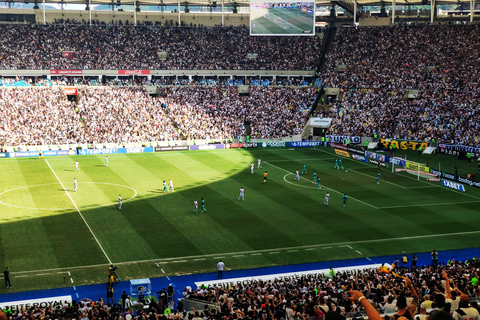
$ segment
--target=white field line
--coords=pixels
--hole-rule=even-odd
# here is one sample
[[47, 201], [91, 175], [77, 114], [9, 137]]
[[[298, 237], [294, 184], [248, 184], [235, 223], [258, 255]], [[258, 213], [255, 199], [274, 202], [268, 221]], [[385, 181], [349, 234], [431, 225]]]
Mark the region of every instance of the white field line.
[[[111, 158], [122, 157], [145, 157], [152, 156], [161, 157], [177, 155], [182, 153], [189, 152], [189, 156], [194, 155], [205, 155], [205, 153], [225, 153], [232, 152], [232, 149], [221, 149], [219, 150], [210, 150], [190, 152], [188, 151], [180, 151], [158, 152], [131, 154], [107, 154], [109, 156], [114, 156]], [[88, 155], [66, 156], [56, 156], [48, 157], [50, 161], [63, 161], [67, 160], [71, 161], [73, 156], [75, 160], [77, 156], [84, 160], [94, 159], [97, 160], [101, 157], [105, 156], [106, 154], [99, 154], [95, 155]], [[17, 160], [20, 158], [9, 158], [0, 160], [0, 165], [5, 164], [11, 164], [16, 163], [13, 161], [8, 161], [13, 159]], [[267, 148], [254, 148], [256, 152], [271, 152], [271, 149]], [[38, 161], [38, 158], [32, 158], [22, 158], [22, 161]], [[286, 151], [291, 152], [286, 146], [284, 149], [278, 149], [274, 151], [277, 152], [281, 151], [286, 152]], [[247, 149], [237, 149], [246, 151]]]
[[[410, 188], [402, 186], [398, 184], [384, 180], [381, 180], [381, 183], [387, 183], [392, 184], [398, 187], [405, 189], [410, 189]], [[359, 174], [366, 176], [370, 178], [376, 179], [376, 177], [362, 172], [357, 171], [353, 169], [349, 169], [352, 171]]]
[[[357, 199], [352, 197], [349, 197], [349, 198], [354, 200], [363, 204], [371, 207], [375, 209], [377, 209], [379, 208], [375, 206]], [[292, 173], [291, 172], [285, 169], [279, 167], [268, 162], [264, 161], [265, 164], [272, 166], [278, 169], [288, 173]], [[344, 194], [340, 192], [331, 188], [325, 186], [326, 185], [321, 185], [323, 186], [328, 190], [330, 190], [337, 193], [341, 195], [343, 195]], [[302, 175], [300, 178], [310, 181], [310, 179], [304, 178]]]
[[[475, 199], [479, 199], [480, 201], [480, 197], [477, 197], [469, 194], [465, 192], [459, 191], [455, 189], [450, 188], [446, 188], [446, 190], [464, 195]], [[407, 175], [402, 175], [400, 176], [404, 177], [426, 184], [430, 186], [438, 186], [438, 184], [435, 184], [431, 182], [420, 180], [416, 179], [418, 178], [411, 177]], [[320, 149], [315, 148], [313, 149], [319, 152], [325, 153], [330, 155], [330, 153]], [[359, 161], [355, 161], [357, 162], [366, 166], [372, 167], [371, 166], [371, 165]], [[354, 161], [349, 158], [346, 158], [347, 160]], [[395, 172], [394, 174], [400, 174]]]
[[273, 160], [269, 160], [270, 163], [275, 162], [273, 163], [280, 162], [293, 162], [314, 161], [322, 161], [333, 160], [336, 158], [323, 158], [321, 159], [311, 158], [309, 159], [291, 159]]
[[45, 161], [60, 184], [73, 204], [75, 208], [87, 227], [90, 232], [100, 248], [110, 265], [112, 263], [99, 241], [95, 235], [87, 222], [81, 212], [78, 208], [76, 204], [67, 190], [56, 174], [55, 172], [48, 162], [46, 158], [44, 158]]
[[[261, 255], [261, 253], [269, 253], [275, 250], [275, 252], [293, 250], [298, 250], [316, 247], [315, 248], [329, 249], [334, 246], [347, 247], [353, 250], [351, 245], [360, 244], [365, 244], [392, 241], [425, 239], [455, 236], [480, 234], [480, 230], [474, 231], [460, 232], [440, 234], [424, 235], [403, 237], [380, 239], [362, 240], [356, 241], [321, 244], [279, 248], [254, 250], [248, 251], [225, 253], [221, 253], [222, 257], [236, 255], [240, 254]], [[160, 264], [166, 264], [174, 261], [195, 259], [204, 257], [205, 258], [209, 258], [218, 259], [220, 254], [209, 254], [207, 255], [201, 255], [153, 259], [121, 262], [116, 262], [115, 265], [124, 265], [156, 262]], [[36, 273], [41, 272], [87, 268], [109, 266], [110, 264], [104, 263], [106, 264], [101, 264], [80, 266], [60, 268], [39, 270], [23, 271], [18, 271], [14, 274]]]
[[479, 203], [480, 201], [480, 200], [478, 201], [471, 201], [457, 202], [437, 203], [432, 203], [413, 205], [407, 205], [401, 206], [403, 205], [397, 206], [393, 206], [379, 207], [379, 209], [385, 209], [400, 208], [419, 207], [429, 206], [448, 205], [466, 204], [473, 203]]

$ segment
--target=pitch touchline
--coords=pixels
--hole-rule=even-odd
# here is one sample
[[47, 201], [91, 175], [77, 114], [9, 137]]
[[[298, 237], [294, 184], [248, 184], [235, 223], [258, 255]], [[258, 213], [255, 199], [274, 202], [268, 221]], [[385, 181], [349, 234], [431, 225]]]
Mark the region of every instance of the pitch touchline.
[[379, 209], [401, 208], [418, 207], [429, 206], [448, 205], [467, 204], [472, 203], [476, 203], [480, 202], [480, 201], [466, 201], [462, 202], [458, 202], [440, 203], [432, 203], [413, 205], [397, 206], [393, 206], [379, 207]]
[[70, 199], [78, 213], [84, 222], [90, 232], [94, 238], [110, 265], [112, 263], [102, 246], [87, 222], [78, 208], [76, 204], [65, 187], [58, 177], [53, 169], [48, 162], [46, 158], [45, 157], [45, 161], [60, 184], [65, 191], [67, 195]]
[[[443, 189], [449, 191], [458, 193], [463, 195], [469, 197], [480, 200], [480, 198], [469, 194], [464, 192], [459, 191], [455, 189], [449, 188]], [[400, 176], [405, 177], [428, 185], [437, 187], [439, 185], [434, 184], [430, 182], [425, 181], [416, 179], [407, 175], [402, 175]], [[320, 149], [314, 148], [312, 149], [317, 151], [328, 154], [330, 154], [330, 153]], [[372, 167], [366, 163], [361, 162], [357, 162], [362, 164], [370, 167]], [[349, 158], [348, 158], [345, 160], [354, 161]], [[399, 174], [395, 172], [394, 174], [398, 175], [396, 174]]]
[[[153, 262], [165, 264], [171, 261], [187, 260], [191, 259], [208, 258], [214, 257], [215, 258], [243, 254], [260, 255], [261, 253], [283, 251], [304, 249], [311, 248], [323, 248], [328, 249], [334, 246], [341, 246], [353, 249], [350, 245], [391, 241], [406, 240], [410, 240], [453, 236], [466, 235], [479, 234], [480, 231], [469, 231], [465, 232], [460, 232], [443, 234], [425, 235], [382, 239], [361, 240], [356, 241], [322, 244], [301, 246], [295, 247], [276, 248], [236, 252], [189, 256], [180, 257], [162, 258], [114, 263], [116, 265], [124, 265], [142, 263]], [[24, 271], [15, 272], [15, 274], [20, 274], [40, 272], [54, 271], [78, 269], [86, 268], [101, 267], [113, 264], [111, 263], [107, 264], [101, 264], [80, 266], [59, 268], [38, 270]]]
[[[349, 197], [352, 199], [356, 201], [371, 207], [377, 209], [379, 208], [377, 207], [372, 205], [357, 199], [352, 197]], [[292, 173], [289, 171], [274, 165], [268, 162], [265, 161], [263, 162], [278, 169], [288, 173]], [[330, 190], [339, 194], [341, 195], [344, 194], [340, 192], [331, 188], [325, 186], [326, 189], [329, 190]], [[310, 180], [301, 176], [300, 178], [304, 179], [308, 181]]]

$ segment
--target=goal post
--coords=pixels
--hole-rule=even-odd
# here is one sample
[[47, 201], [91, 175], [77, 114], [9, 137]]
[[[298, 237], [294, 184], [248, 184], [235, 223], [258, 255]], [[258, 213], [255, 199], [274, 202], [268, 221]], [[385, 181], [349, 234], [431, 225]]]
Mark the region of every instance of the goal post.
[[[417, 180], [420, 180], [420, 177], [428, 177], [437, 176], [434, 174], [430, 173], [430, 169], [426, 164], [400, 158], [395, 157], [394, 159], [398, 161], [392, 161], [392, 172], [405, 171], [408, 173], [413, 174], [417, 176]], [[395, 164], [395, 162], [399, 163], [403, 163], [404, 167], [398, 166], [394, 170]]]

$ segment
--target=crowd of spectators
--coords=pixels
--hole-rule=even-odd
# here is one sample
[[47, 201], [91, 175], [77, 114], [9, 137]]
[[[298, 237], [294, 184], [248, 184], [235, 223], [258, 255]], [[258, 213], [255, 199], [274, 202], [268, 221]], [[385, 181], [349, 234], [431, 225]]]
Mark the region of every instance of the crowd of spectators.
[[[451, 261], [447, 264], [438, 264], [437, 267], [427, 266], [409, 268], [400, 266], [398, 262], [394, 270], [400, 277], [392, 275], [384, 265], [378, 270], [358, 270], [343, 272], [336, 272], [332, 268], [328, 274], [317, 274], [267, 281], [253, 281], [248, 284], [240, 284], [232, 283], [229, 289], [218, 285], [206, 287], [202, 286], [195, 290], [185, 289], [183, 296], [192, 299], [201, 300], [218, 306], [216, 310], [202, 310], [195, 313], [196, 317], [203, 319], [287, 319], [303, 319], [307, 318], [322, 319], [332, 311], [348, 318], [364, 319], [366, 309], [364, 305], [347, 297], [352, 290], [365, 297], [374, 308], [388, 320], [394, 314], [401, 314], [404, 309], [412, 308], [416, 315], [414, 319], [425, 320], [427, 314], [437, 310], [443, 310], [454, 315], [458, 308], [468, 306], [470, 299], [472, 307], [479, 309], [477, 302], [480, 292], [478, 285], [480, 263], [477, 258], [471, 259], [464, 261]], [[408, 320], [414, 318], [406, 316]], [[415, 301], [417, 294], [419, 299]], [[318, 309], [322, 314], [318, 315]]]
[[163, 100], [167, 107], [170, 115], [184, 136], [188, 138], [205, 139], [214, 139], [231, 137], [236, 138], [245, 136], [245, 123], [250, 123], [251, 129], [251, 137], [265, 139], [295, 135], [301, 133], [315, 96], [314, 88], [306, 87], [305, 88], [250, 86], [250, 96], [240, 96], [236, 87], [226, 86], [219, 86], [215, 87], [174, 87], [166, 90], [167, 94]]
[[0, 145], [5, 146], [10, 146], [44, 144], [54, 144], [73, 143], [80, 133], [80, 128], [78, 118], [74, 110], [74, 102], [68, 101], [63, 89], [59, 87], [40, 87], [35, 89], [29, 88], [18, 88], [0, 89]]
[[[332, 131], [336, 134], [372, 136], [376, 134], [384, 137], [400, 139], [423, 140], [478, 146], [478, 124], [480, 120], [480, 60], [477, 55], [480, 50], [480, 25], [421, 25], [411, 26], [348, 28], [340, 30], [327, 57], [326, 67], [321, 77], [326, 87], [340, 87], [343, 93], [340, 100], [329, 102], [330, 111], [323, 114], [335, 118]], [[408, 89], [419, 89], [417, 97], [407, 99]], [[346, 64], [346, 72], [335, 72], [336, 66]], [[425, 67], [432, 67], [431, 72]]]
[[239, 138], [245, 136], [245, 122], [249, 122], [252, 129], [252, 138], [272, 138], [300, 134], [315, 96], [315, 89], [310, 87], [280, 87], [250, 86], [250, 96], [240, 96], [236, 86], [182, 86], [164, 87], [158, 97], [151, 97], [143, 87], [135, 86], [128, 87], [90, 86], [78, 87], [78, 104], [68, 100], [62, 87], [6, 88], [0, 89], [0, 146], [80, 144], [119, 143], [197, 139], [216, 139]]
[[[4, 24], [0, 27], [0, 33], [4, 35], [0, 40], [0, 69], [75, 69], [130, 70], [135, 69], [150, 70], [189, 70], [193, 69], [214, 70], [252, 69], [257, 70], [314, 70], [319, 60], [321, 41], [318, 37], [250, 37], [248, 27], [182, 27], [111, 25], [34, 25]], [[167, 52], [169, 56], [167, 60], [160, 60], [156, 52]], [[247, 58], [247, 53], [257, 53], [258, 57], [254, 59]], [[64, 56], [64, 52], [74, 52], [74, 57]]]
[[480, 108], [460, 107], [452, 105], [450, 101], [438, 101], [427, 92], [421, 92], [416, 99], [408, 99], [404, 98], [406, 91], [395, 91], [389, 94], [377, 89], [364, 91], [360, 90], [353, 91], [345, 90], [340, 101], [333, 101], [329, 103], [330, 109], [322, 115], [333, 118], [331, 130], [332, 134], [347, 135], [374, 136], [421, 141], [435, 141], [441, 143], [449, 143], [473, 146], [479, 146], [479, 136]]
[[90, 320], [100, 319], [123, 320], [219, 320], [223, 319], [270, 320], [303, 320], [307, 319], [320, 320], [344, 320], [348, 318], [363, 320], [366, 316], [370, 320], [400, 320], [404, 319], [427, 320], [449, 320], [478, 319], [480, 307], [477, 302], [480, 296], [479, 273], [480, 262], [476, 257], [462, 261], [450, 260], [446, 263], [439, 263], [433, 251], [431, 266], [417, 266], [413, 259], [411, 267], [407, 266], [406, 255], [399, 261], [396, 257], [391, 269], [384, 265], [377, 269], [364, 269], [344, 271], [335, 271], [332, 267], [328, 273], [286, 277], [273, 280], [251, 280], [247, 283], [230, 283], [226, 286], [220, 284], [207, 286], [202, 285], [193, 291], [189, 286], [183, 291], [182, 298], [193, 299], [206, 306], [201, 310], [183, 310], [184, 302], [179, 302], [175, 308], [172, 298], [165, 289], [158, 293], [158, 301], [144, 301], [142, 296], [135, 305], [125, 291], [119, 303], [107, 303], [101, 298], [95, 301], [85, 299], [48, 308], [33, 307], [14, 314], [6, 309], [8, 320], [39, 319], [67, 319]]

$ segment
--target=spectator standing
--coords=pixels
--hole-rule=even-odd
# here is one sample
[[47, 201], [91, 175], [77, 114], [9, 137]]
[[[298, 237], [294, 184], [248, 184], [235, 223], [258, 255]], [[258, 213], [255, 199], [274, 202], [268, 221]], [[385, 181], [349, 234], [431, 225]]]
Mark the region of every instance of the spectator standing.
[[218, 273], [217, 278], [223, 279], [223, 271], [225, 266], [222, 260], [220, 260], [217, 265], [217, 267]]
[[12, 288], [12, 286], [10, 280], [10, 272], [7, 266], [4, 271], [4, 276], [6, 288]]
[[431, 254], [432, 258], [432, 262], [431, 263], [432, 267], [435, 267], [435, 269], [438, 265], [438, 254], [435, 249], [434, 249]]

